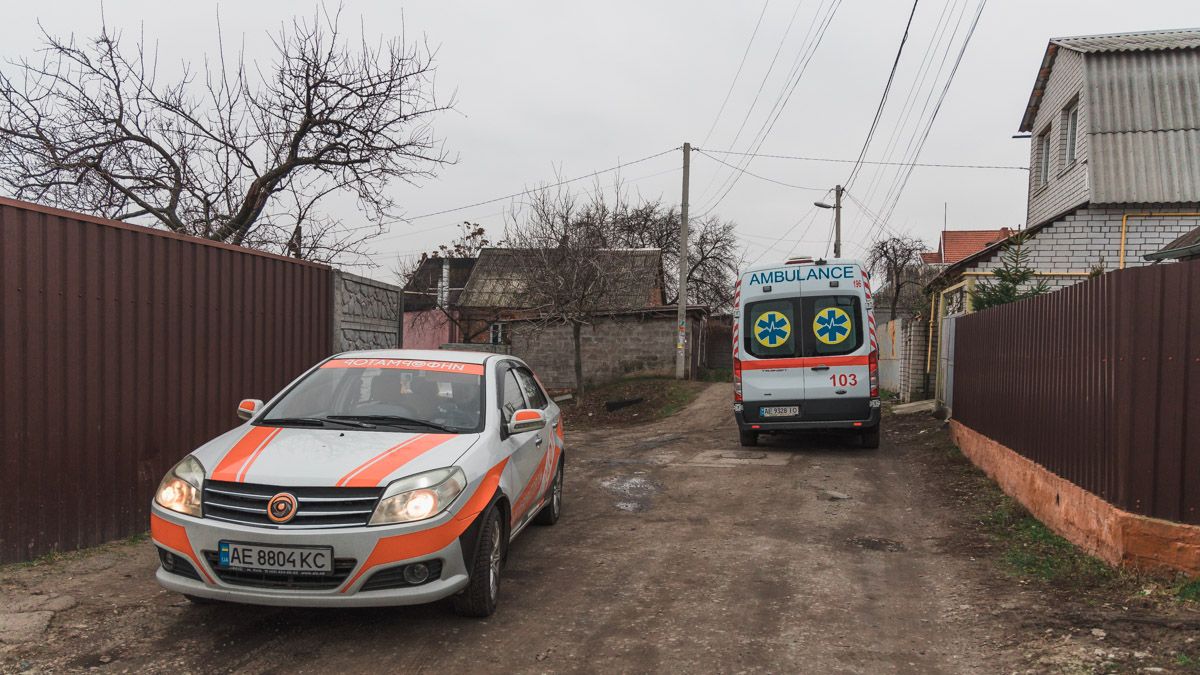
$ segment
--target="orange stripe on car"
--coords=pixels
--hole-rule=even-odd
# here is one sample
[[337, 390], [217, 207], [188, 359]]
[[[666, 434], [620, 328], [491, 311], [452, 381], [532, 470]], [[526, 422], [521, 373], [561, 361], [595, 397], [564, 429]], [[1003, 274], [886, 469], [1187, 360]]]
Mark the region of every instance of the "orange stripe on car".
[[421, 434], [398, 444], [371, 458], [344, 476], [335, 484], [339, 487], [376, 487], [387, 477], [406, 464], [455, 436], [451, 434]]
[[543, 485], [547, 462], [554, 448], [552, 445], [543, 455], [536, 469], [513, 505], [510, 524], [515, 523], [526, 515], [529, 505], [535, 497], [540, 496], [541, 490], [535, 490]]
[[226, 454], [214, 469], [211, 478], [215, 480], [241, 482], [249, 467], [281, 430], [281, 428], [255, 426], [250, 429]]
[[190, 543], [186, 530], [183, 526], [172, 523], [152, 513], [150, 518], [151, 524], [151, 537], [154, 542], [177, 553], [189, 557], [193, 562], [197, 570], [207, 579], [209, 584], [214, 584], [213, 579], [204, 568]]
[[442, 525], [415, 532], [380, 538], [360, 568], [340, 590], [345, 593], [368, 571], [377, 566], [430, 554], [442, 550], [467, 530], [477, 515], [487, 507], [498, 486], [502, 472], [508, 461], [506, 457], [488, 472], [475, 491], [455, 516]]
[[741, 365], [743, 370], [763, 370], [799, 368], [818, 366], [839, 366], [868, 365], [869, 355], [854, 356], [809, 357], [776, 359], [766, 359], [750, 361], [742, 360]]

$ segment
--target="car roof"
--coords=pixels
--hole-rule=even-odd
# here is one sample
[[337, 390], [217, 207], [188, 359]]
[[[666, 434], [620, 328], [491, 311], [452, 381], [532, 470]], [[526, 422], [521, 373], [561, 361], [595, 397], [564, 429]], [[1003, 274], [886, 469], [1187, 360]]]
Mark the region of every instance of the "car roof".
[[405, 359], [409, 360], [440, 361], [475, 364], [484, 364], [489, 358], [500, 355], [488, 352], [441, 350], [379, 349], [381, 350], [360, 350], [341, 353], [337, 357], [344, 358]]

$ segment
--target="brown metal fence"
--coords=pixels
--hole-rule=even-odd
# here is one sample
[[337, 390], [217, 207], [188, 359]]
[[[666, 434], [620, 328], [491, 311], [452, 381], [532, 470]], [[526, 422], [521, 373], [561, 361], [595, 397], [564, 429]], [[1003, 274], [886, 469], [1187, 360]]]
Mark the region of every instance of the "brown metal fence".
[[24, 560], [51, 551], [79, 548], [145, 531], [152, 492], [165, 471], [197, 445], [234, 426], [236, 401], [244, 397], [266, 398], [330, 351], [330, 268], [0, 198], [0, 552], [0, 561]]
[[1200, 264], [1200, 260], [1119, 271], [1040, 297], [959, 318], [955, 348], [954, 418], [1123, 509], [1139, 514], [1200, 525]]

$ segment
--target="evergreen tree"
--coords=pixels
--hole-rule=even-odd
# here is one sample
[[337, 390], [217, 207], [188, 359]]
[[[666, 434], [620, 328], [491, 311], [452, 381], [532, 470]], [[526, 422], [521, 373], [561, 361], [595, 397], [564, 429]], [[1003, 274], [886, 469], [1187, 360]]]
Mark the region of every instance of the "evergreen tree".
[[1001, 266], [993, 271], [991, 281], [982, 281], [970, 292], [973, 309], [977, 311], [1044, 294], [1049, 290], [1045, 281], [1040, 279], [1034, 283], [1035, 271], [1029, 264], [1030, 254], [1023, 246], [1029, 237], [1025, 234], [1017, 234], [1004, 247]]

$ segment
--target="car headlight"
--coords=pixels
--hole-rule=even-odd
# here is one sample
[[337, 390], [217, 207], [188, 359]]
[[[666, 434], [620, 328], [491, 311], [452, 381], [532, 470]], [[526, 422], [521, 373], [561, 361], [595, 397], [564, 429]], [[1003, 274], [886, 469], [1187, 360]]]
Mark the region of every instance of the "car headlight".
[[392, 482], [385, 491], [369, 522], [370, 526], [419, 521], [433, 517], [447, 509], [468, 485], [463, 471], [457, 467], [434, 470], [411, 476]]
[[186, 515], [201, 517], [201, 486], [204, 479], [204, 468], [194, 457], [189, 455], [169, 471], [160, 483], [155, 495], [155, 502], [166, 509]]

